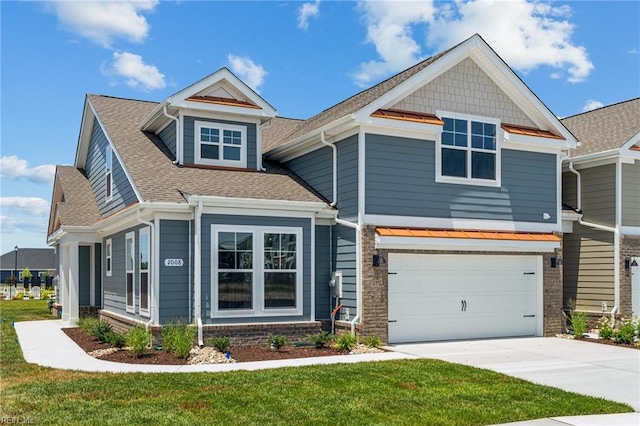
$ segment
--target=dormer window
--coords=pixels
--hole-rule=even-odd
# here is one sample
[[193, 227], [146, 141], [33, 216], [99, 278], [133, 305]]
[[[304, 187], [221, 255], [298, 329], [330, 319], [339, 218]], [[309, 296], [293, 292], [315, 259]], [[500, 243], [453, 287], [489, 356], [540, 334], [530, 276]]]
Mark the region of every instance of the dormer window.
[[110, 201], [112, 198], [113, 183], [112, 172], [112, 150], [110, 146], [107, 146], [105, 150], [105, 169], [106, 177], [105, 175], [106, 181], [106, 202]]
[[209, 122], [195, 121], [195, 128], [196, 152], [196, 162], [200, 164], [209, 165], [240, 167], [246, 167], [246, 152], [247, 148], [246, 133], [246, 128], [242, 126]]

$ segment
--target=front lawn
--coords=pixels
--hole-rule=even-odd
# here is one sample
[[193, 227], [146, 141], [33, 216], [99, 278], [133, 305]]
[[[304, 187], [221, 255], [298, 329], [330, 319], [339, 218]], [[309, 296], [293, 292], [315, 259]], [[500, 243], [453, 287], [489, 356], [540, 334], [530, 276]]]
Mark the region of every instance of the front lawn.
[[628, 406], [536, 385], [497, 373], [434, 360], [413, 360], [291, 368], [251, 372], [170, 374], [109, 374], [70, 372], [26, 365], [15, 342], [15, 332], [10, 322], [17, 320], [49, 318], [44, 301], [0, 301], [0, 315], [5, 321], [2, 325], [0, 416], [25, 418], [35, 424], [80, 424], [96, 422], [103, 424], [293, 424], [455, 424], [476, 425], [502, 423], [553, 416], [631, 412]]

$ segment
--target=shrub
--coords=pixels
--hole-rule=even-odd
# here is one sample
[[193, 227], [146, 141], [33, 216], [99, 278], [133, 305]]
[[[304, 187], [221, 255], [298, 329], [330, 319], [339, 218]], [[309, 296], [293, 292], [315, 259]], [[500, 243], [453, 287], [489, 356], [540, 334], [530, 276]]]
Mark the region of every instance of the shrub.
[[357, 343], [357, 336], [347, 333], [341, 335], [337, 338], [335, 343], [334, 348], [340, 351], [350, 351], [354, 348]]
[[311, 334], [307, 335], [307, 339], [314, 344], [316, 348], [321, 348], [325, 346], [329, 342], [334, 339], [334, 335], [328, 332], [321, 331], [321, 332], [315, 334]]
[[135, 326], [126, 333], [125, 338], [127, 346], [131, 347], [132, 352], [139, 358], [145, 351], [150, 344], [151, 338], [151, 333], [141, 326]]
[[584, 335], [587, 331], [588, 317], [586, 312], [581, 312], [571, 311], [571, 321], [574, 333], [575, 339], [582, 339]]
[[108, 332], [105, 336], [105, 339], [106, 343], [107, 343], [113, 347], [121, 349], [125, 344], [126, 342], [125, 336], [122, 334], [118, 333], [114, 331], [110, 331], [112, 332]]
[[108, 334], [113, 332], [111, 324], [106, 321], [102, 320], [96, 321], [91, 323], [92, 327], [89, 333], [91, 335], [97, 339], [102, 342], [107, 342], [107, 338]]
[[601, 339], [611, 339], [613, 336], [613, 329], [611, 326], [611, 320], [605, 316], [604, 316], [599, 320], [598, 331], [598, 337]]
[[90, 335], [93, 335], [93, 331], [97, 325], [98, 321], [98, 319], [93, 317], [80, 317], [77, 323], [78, 327]]
[[225, 352], [230, 346], [230, 338], [226, 336], [221, 336], [223, 337], [212, 337], [210, 340], [211, 345], [219, 352]]
[[613, 337], [615, 342], [619, 344], [631, 344], [634, 342], [634, 338], [636, 327], [632, 320], [628, 318], [623, 318], [618, 328], [618, 331], [614, 333]]
[[179, 323], [180, 324], [170, 324], [163, 327], [162, 332], [162, 339], [164, 347], [180, 358], [185, 359], [188, 357], [190, 351], [193, 346], [193, 341], [197, 330], [194, 327]]
[[278, 351], [282, 348], [288, 344], [288, 342], [285, 336], [279, 335], [274, 335], [270, 334], [267, 340], [267, 343], [270, 348], [275, 349]]
[[362, 343], [367, 346], [374, 348], [379, 348], [382, 344], [382, 340], [375, 336], [367, 336], [362, 339]]

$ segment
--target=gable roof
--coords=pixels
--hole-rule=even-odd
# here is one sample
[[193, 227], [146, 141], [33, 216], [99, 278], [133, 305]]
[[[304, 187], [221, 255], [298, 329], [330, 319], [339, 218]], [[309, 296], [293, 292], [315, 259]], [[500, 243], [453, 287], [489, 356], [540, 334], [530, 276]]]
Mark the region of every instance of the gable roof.
[[636, 98], [562, 119], [562, 123], [581, 141], [581, 146], [570, 152], [572, 157], [619, 149], [640, 133], [640, 98]]
[[[19, 248], [17, 255], [17, 267], [19, 272], [26, 268], [39, 271], [56, 268], [55, 261], [55, 250], [52, 248]], [[0, 269], [13, 271], [16, 259], [16, 254], [13, 250], [3, 254], [0, 258]]]

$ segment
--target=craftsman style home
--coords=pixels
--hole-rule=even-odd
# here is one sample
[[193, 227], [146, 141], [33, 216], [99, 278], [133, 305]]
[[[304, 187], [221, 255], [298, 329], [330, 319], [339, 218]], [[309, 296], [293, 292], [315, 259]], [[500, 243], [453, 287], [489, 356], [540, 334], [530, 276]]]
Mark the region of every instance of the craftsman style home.
[[546, 335], [561, 331], [562, 288], [562, 158], [578, 145], [575, 137], [477, 34], [456, 46], [434, 56], [306, 120], [280, 118], [272, 106], [224, 67], [159, 103], [94, 95], [86, 96], [74, 166], [57, 167], [47, 241], [58, 250], [63, 319], [74, 323], [81, 309], [97, 309], [101, 317], [122, 324], [146, 324], [158, 326], [180, 319], [197, 324], [201, 334], [306, 333], [335, 318], [335, 326], [392, 342], [507, 336]]

